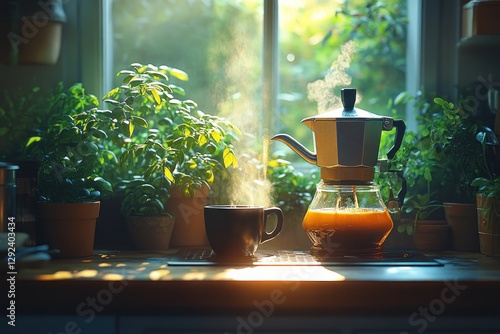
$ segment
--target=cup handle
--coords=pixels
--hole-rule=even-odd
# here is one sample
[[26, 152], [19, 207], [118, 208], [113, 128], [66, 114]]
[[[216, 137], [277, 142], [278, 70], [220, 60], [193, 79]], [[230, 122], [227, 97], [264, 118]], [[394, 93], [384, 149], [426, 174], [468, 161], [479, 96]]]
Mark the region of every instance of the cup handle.
[[[283, 213], [281, 209], [277, 207], [272, 207], [270, 208], [265, 208], [264, 211], [264, 232], [263, 234], [261, 243], [263, 243], [270, 240], [274, 238], [281, 232], [283, 225], [284, 217]], [[277, 222], [276, 226], [273, 231], [272, 231], [268, 233], [266, 229], [267, 223], [267, 219], [271, 214], [275, 214], [277, 218]]]

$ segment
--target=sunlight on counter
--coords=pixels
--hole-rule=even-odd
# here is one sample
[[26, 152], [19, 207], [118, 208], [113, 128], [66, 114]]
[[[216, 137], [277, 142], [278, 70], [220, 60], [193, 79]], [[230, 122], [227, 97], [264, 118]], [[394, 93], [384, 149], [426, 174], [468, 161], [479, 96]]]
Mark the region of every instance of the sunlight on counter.
[[427, 269], [426, 267], [416, 267], [406, 266], [402, 266], [400, 267], [390, 267], [386, 269], [386, 274], [389, 276], [394, 276], [399, 277], [401, 276], [406, 278], [417, 277], [418, 279], [422, 279], [422, 277], [430, 276], [425, 274]]
[[283, 281], [306, 281], [310, 280], [319, 281], [344, 281], [346, 277], [334, 271], [321, 266], [258, 266], [256, 267], [249, 267], [238, 269], [235, 268], [227, 269], [213, 277], [215, 279], [247, 280], [262, 281], [269, 280], [274, 281], [278, 280]]
[[154, 281], [167, 279], [169, 278], [168, 275], [170, 274], [170, 270], [162, 269], [158, 269], [160, 270], [154, 270], [150, 272], [149, 277], [150, 279]]

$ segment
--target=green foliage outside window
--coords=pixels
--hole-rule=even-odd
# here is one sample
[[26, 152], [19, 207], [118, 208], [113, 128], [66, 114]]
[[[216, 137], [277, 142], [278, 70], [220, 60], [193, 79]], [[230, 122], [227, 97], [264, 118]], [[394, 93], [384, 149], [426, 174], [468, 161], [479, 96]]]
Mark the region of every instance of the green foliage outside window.
[[[262, 109], [262, 42], [263, 0], [218, 0], [196, 1], [156, 0], [121, 0], [113, 3], [114, 55], [114, 65], [115, 73], [132, 62], [153, 63], [169, 63], [190, 73], [193, 79], [185, 85], [187, 91], [205, 112], [213, 114], [219, 113], [233, 121], [241, 115], [256, 113], [258, 122]], [[300, 119], [317, 113], [316, 102], [307, 98], [307, 84], [323, 78], [332, 64], [340, 55], [342, 46], [349, 41], [354, 41], [356, 50], [345, 67], [345, 74], [352, 79], [348, 85], [355, 87], [363, 97], [358, 107], [380, 114], [390, 115], [390, 110], [385, 108], [387, 102], [405, 89], [406, 43], [406, 26], [407, 22], [406, 1], [347, 0], [341, 1], [310, 0], [299, 2], [279, 1], [279, 107], [276, 111], [275, 127], [270, 133], [285, 131], [292, 134], [300, 141], [312, 145], [312, 137], [307, 127], [299, 125]], [[335, 88], [334, 94], [339, 96], [340, 86]], [[236, 124], [245, 131], [247, 126]]]

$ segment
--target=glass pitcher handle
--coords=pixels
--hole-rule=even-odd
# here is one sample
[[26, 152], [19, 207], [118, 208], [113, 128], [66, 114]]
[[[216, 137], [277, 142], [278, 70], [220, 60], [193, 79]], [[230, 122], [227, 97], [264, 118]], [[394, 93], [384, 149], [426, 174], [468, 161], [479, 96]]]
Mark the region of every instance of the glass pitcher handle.
[[387, 207], [390, 213], [395, 214], [399, 213], [403, 204], [407, 191], [407, 183], [402, 170], [389, 170], [389, 172], [395, 172], [397, 176], [397, 179], [401, 181], [401, 188], [395, 197], [392, 187], [390, 188], [389, 193], [389, 199], [386, 204]]

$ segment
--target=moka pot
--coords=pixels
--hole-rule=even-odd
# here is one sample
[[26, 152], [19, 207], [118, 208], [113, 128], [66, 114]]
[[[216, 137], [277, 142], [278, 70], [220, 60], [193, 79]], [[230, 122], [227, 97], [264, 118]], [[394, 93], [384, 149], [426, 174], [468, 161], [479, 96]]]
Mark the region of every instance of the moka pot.
[[395, 120], [391, 117], [377, 115], [361, 109], [354, 108], [356, 97], [356, 89], [350, 88], [345, 88], [340, 91], [343, 108], [329, 111], [325, 113], [303, 119], [302, 123], [308, 126], [314, 133], [315, 152], [312, 152], [291, 136], [286, 134], [278, 134], [270, 139], [283, 142], [306, 161], [320, 167], [321, 179], [334, 182], [349, 184], [369, 183], [373, 181], [375, 169], [379, 161], [378, 157], [381, 135], [382, 131], [390, 131], [396, 127], [396, 132], [393, 146], [387, 153], [387, 158], [392, 159], [400, 147], [402, 142], [406, 126], [403, 120]]

